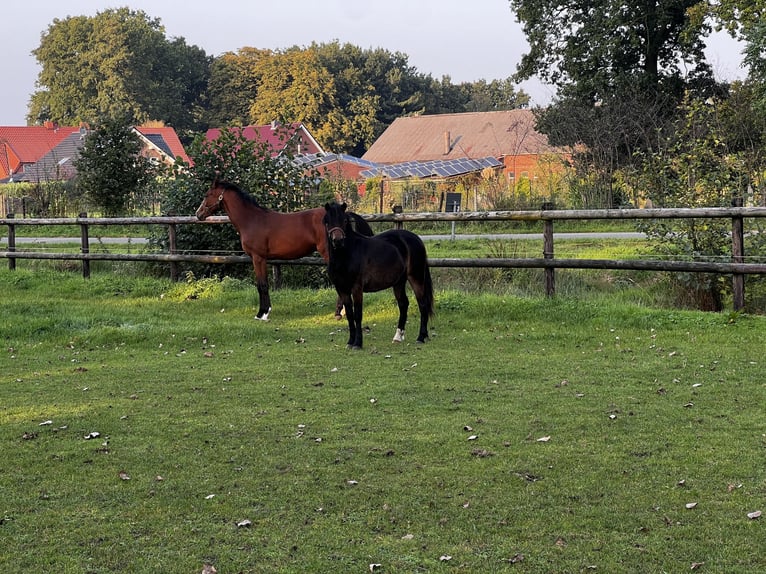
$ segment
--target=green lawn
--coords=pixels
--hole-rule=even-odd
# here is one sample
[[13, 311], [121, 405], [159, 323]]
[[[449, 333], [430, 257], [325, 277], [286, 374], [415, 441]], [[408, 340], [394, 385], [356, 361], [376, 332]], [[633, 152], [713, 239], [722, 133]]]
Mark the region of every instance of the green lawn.
[[429, 343], [415, 346], [417, 311], [414, 305], [406, 344], [394, 345], [395, 307], [391, 292], [365, 296], [365, 350], [347, 352], [345, 324], [333, 320], [334, 294], [329, 290], [275, 290], [270, 323], [254, 321], [255, 290], [248, 282], [203, 280], [187, 284], [99, 272], [86, 282], [77, 273], [0, 271], [3, 312], [0, 316], [0, 441], [3, 465], [0, 475], [0, 569], [5, 572], [130, 573], [190, 573], [212, 564], [219, 573], [391, 572], [685, 572], [749, 573], [765, 569], [764, 518], [747, 517], [766, 506], [766, 442], [763, 417], [766, 389], [762, 374], [764, 317], [652, 309], [597, 297], [552, 299], [471, 293], [437, 284], [437, 312]]

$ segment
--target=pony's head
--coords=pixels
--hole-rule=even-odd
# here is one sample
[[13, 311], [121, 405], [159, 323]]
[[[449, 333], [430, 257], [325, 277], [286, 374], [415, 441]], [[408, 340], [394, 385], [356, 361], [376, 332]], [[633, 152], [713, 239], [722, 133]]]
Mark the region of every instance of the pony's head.
[[343, 245], [346, 237], [348, 222], [348, 216], [346, 212], [347, 207], [346, 203], [340, 204], [334, 202], [325, 204], [325, 213], [323, 217], [323, 223], [326, 230], [330, 245], [333, 247], [338, 247]]

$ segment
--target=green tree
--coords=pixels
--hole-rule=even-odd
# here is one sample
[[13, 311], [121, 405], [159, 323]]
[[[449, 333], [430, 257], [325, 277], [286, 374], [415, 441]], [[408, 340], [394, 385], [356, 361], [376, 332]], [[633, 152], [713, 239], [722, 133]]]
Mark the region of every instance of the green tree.
[[512, 77], [501, 80], [493, 80], [489, 82], [481, 80], [465, 85], [466, 91], [470, 96], [470, 100], [465, 105], [465, 110], [481, 112], [486, 111], [496, 111], [509, 110], [527, 107], [530, 100], [529, 95], [518, 89]]
[[[656, 207], [727, 207], [735, 203], [763, 203], [762, 182], [765, 164], [764, 141], [766, 126], [742, 121], [752, 103], [751, 93], [740, 87], [724, 98], [709, 98], [704, 101], [689, 97], [683, 103], [676, 127], [665, 146], [647, 157], [636, 183]], [[731, 256], [731, 222], [723, 219], [698, 220], [694, 219], [648, 221], [641, 226], [653, 242], [655, 250], [663, 254], [701, 261], [717, 261]], [[688, 299], [707, 309], [720, 310], [730, 286], [723, 276], [714, 275], [678, 274], [676, 280]], [[757, 232], [749, 234], [746, 240], [746, 253], [764, 253], [763, 226], [755, 220], [752, 224]]]
[[530, 46], [529, 52], [523, 55], [516, 74], [516, 79], [528, 79], [535, 76], [558, 87], [575, 86], [579, 94], [590, 97], [592, 103], [612, 94], [620, 83], [640, 84], [657, 92], [666, 80], [682, 78], [685, 69], [693, 69], [695, 74], [710, 74], [704, 53], [704, 39], [712, 30], [707, 18], [707, 3], [696, 0], [663, 0], [652, 2], [627, 3], [615, 0], [585, 0], [574, 3], [557, 0], [510, 0], [510, 4], [523, 28]]
[[77, 184], [92, 207], [102, 212], [104, 216], [122, 216], [131, 213], [157, 173], [149, 161], [140, 155], [141, 145], [140, 139], [133, 128], [115, 120], [107, 120], [89, 135], [86, 138], [75, 165], [77, 172]]
[[95, 17], [78, 16], [54, 21], [42, 36], [40, 45], [33, 52], [41, 68], [38, 80], [39, 88], [31, 98], [28, 119], [32, 124], [50, 120], [72, 125], [83, 121], [95, 125], [106, 119], [118, 119], [134, 125], [150, 121], [162, 121], [181, 130], [198, 128], [208, 77], [210, 60], [201, 49], [186, 44], [183, 38], [168, 40], [159, 21], [148, 17], [144, 12], [120, 8], [98, 12]]
[[678, 106], [689, 89], [703, 100], [716, 93], [711, 71], [704, 54], [704, 40], [711, 30], [707, 3], [696, 0], [663, 0], [656, 2], [627, 4], [613, 0], [588, 0], [572, 4], [558, 0], [509, 0], [527, 36], [531, 49], [522, 58], [514, 78], [521, 80], [537, 76], [558, 88], [557, 98], [553, 105], [539, 113], [538, 128], [549, 136], [554, 145], [576, 146], [575, 162], [580, 170], [580, 180], [594, 182], [603, 201], [601, 207], [610, 207], [621, 203], [621, 190], [615, 186], [615, 176], [620, 169], [631, 166], [645, 152], [653, 153], [673, 128]]
[[212, 127], [221, 127], [229, 125], [235, 125], [244, 126], [250, 123], [250, 110], [256, 100], [261, 73], [259, 64], [273, 56], [273, 51], [244, 47], [235, 53], [231, 52], [226, 53], [215, 59], [212, 63], [208, 88], [209, 106], [206, 117], [206, 124]]

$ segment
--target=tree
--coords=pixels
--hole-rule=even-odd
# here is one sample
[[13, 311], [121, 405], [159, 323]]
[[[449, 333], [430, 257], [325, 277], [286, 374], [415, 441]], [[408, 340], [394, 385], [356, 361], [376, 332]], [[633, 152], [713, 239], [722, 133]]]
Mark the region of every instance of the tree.
[[558, 0], [510, 0], [510, 4], [523, 28], [531, 49], [523, 55], [516, 74], [517, 79], [528, 79], [536, 75], [543, 80], [559, 87], [575, 86], [579, 95], [591, 97], [591, 104], [609, 95], [622, 83], [641, 84], [644, 89], [658, 91], [664, 82], [683, 77], [682, 67], [692, 69], [694, 74], [709, 74], [709, 67], [705, 60], [704, 39], [711, 30], [706, 11], [707, 4], [698, 0], [662, 0], [650, 2], [626, 3], [615, 0], [585, 0], [575, 3]]
[[174, 126], [178, 131], [198, 128], [208, 77], [210, 60], [201, 49], [186, 44], [182, 37], [168, 41], [159, 20], [151, 19], [143, 12], [121, 8], [102, 11], [91, 17], [80, 16], [54, 20], [42, 37], [40, 45], [33, 52], [42, 69], [38, 78], [39, 89], [32, 96], [27, 119], [34, 124], [51, 120], [70, 125], [85, 122], [95, 125], [106, 119], [117, 119], [134, 125], [152, 121], [161, 121]]
[[706, 3], [695, 0], [666, 0], [628, 5], [614, 0], [585, 0], [575, 4], [554, 0], [509, 0], [528, 37], [530, 51], [522, 57], [515, 78], [519, 80], [536, 76], [558, 87], [557, 99], [552, 106], [539, 112], [538, 129], [548, 135], [553, 145], [577, 146], [574, 158], [581, 180], [594, 187], [605, 208], [621, 203], [621, 191], [615, 185], [616, 173], [623, 168], [632, 168], [637, 158], [657, 150], [674, 124], [679, 103], [690, 91], [702, 100], [717, 93], [710, 68], [705, 60], [704, 39], [711, 30]]
[[86, 138], [75, 165], [77, 172], [77, 185], [84, 193], [92, 207], [102, 211], [104, 216], [117, 216], [126, 215], [136, 203], [156, 174], [150, 162], [140, 155], [141, 145], [140, 139], [133, 129], [122, 122], [107, 120]]

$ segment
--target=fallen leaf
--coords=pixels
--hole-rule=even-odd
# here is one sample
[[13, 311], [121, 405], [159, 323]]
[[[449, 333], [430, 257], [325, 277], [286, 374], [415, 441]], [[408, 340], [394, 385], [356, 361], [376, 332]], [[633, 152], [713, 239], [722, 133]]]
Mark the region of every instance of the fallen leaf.
[[518, 553], [512, 557], [508, 559], [504, 560], [510, 564], [514, 564], [518, 563], [523, 562], [524, 558], [524, 554]]
[[689, 502], [691, 503], [687, 503], [685, 506], [686, 509], [694, 509], [697, 505], [699, 503], [695, 502]]
[[216, 568], [213, 565], [209, 564], [205, 564], [202, 569], [201, 574], [216, 574], [217, 572]]
[[701, 567], [706, 563], [704, 562], [693, 562], [691, 565], [691, 570], [695, 570], [700, 568]]
[[124, 471], [120, 471], [118, 475], [120, 479], [125, 481], [130, 480], [130, 477], [127, 472], [123, 470]]
[[441, 556], [440, 556], [439, 560], [443, 562], [446, 561], [448, 561], [452, 559], [452, 556], [448, 555], [443, 555]]
[[481, 458], [489, 457], [494, 455], [494, 453], [485, 449], [475, 449], [470, 453], [474, 456]]
[[37, 426], [45, 426], [52, 425], [53, 423], [53, 421], [51, 420], [47, 420], [42, 422]]
[[467, 438], [468, 441], [473, 441], [478, 439], [478, 435], [472, 435]]
[[252, 526], [252, 522], [248, 519], [245, 519], [237, 523], [237, 527], [240, 528], [248, 528]]
[[760, 510], [756, 510], [747, 514], [748, 519], [757, 519], [761, 517], [762, 513]]
[[92, 432], [84, 436], [84, 439], [87, 440], [93, 439], [99, 437], [101, 433], [97, 432]]
[[372, 563], [370, 564], [369, 565], [369, 570], [370, 572], [374, 572], [377, 569], [382, 568], [382, 564], [378, 563]]
[[215, 494], [210, 494], [205, 497], [206, 500], [209, 500], [215, 497]]
[[550, 441], [551, 437], [550, 435], [546, 436], [545, 436], [538, 438], [536, 442], [546, 442]]
[[414, 539], [414, 535], [412, 534], [407, 534], [401, 537], [402, 540], [410, 540]]

